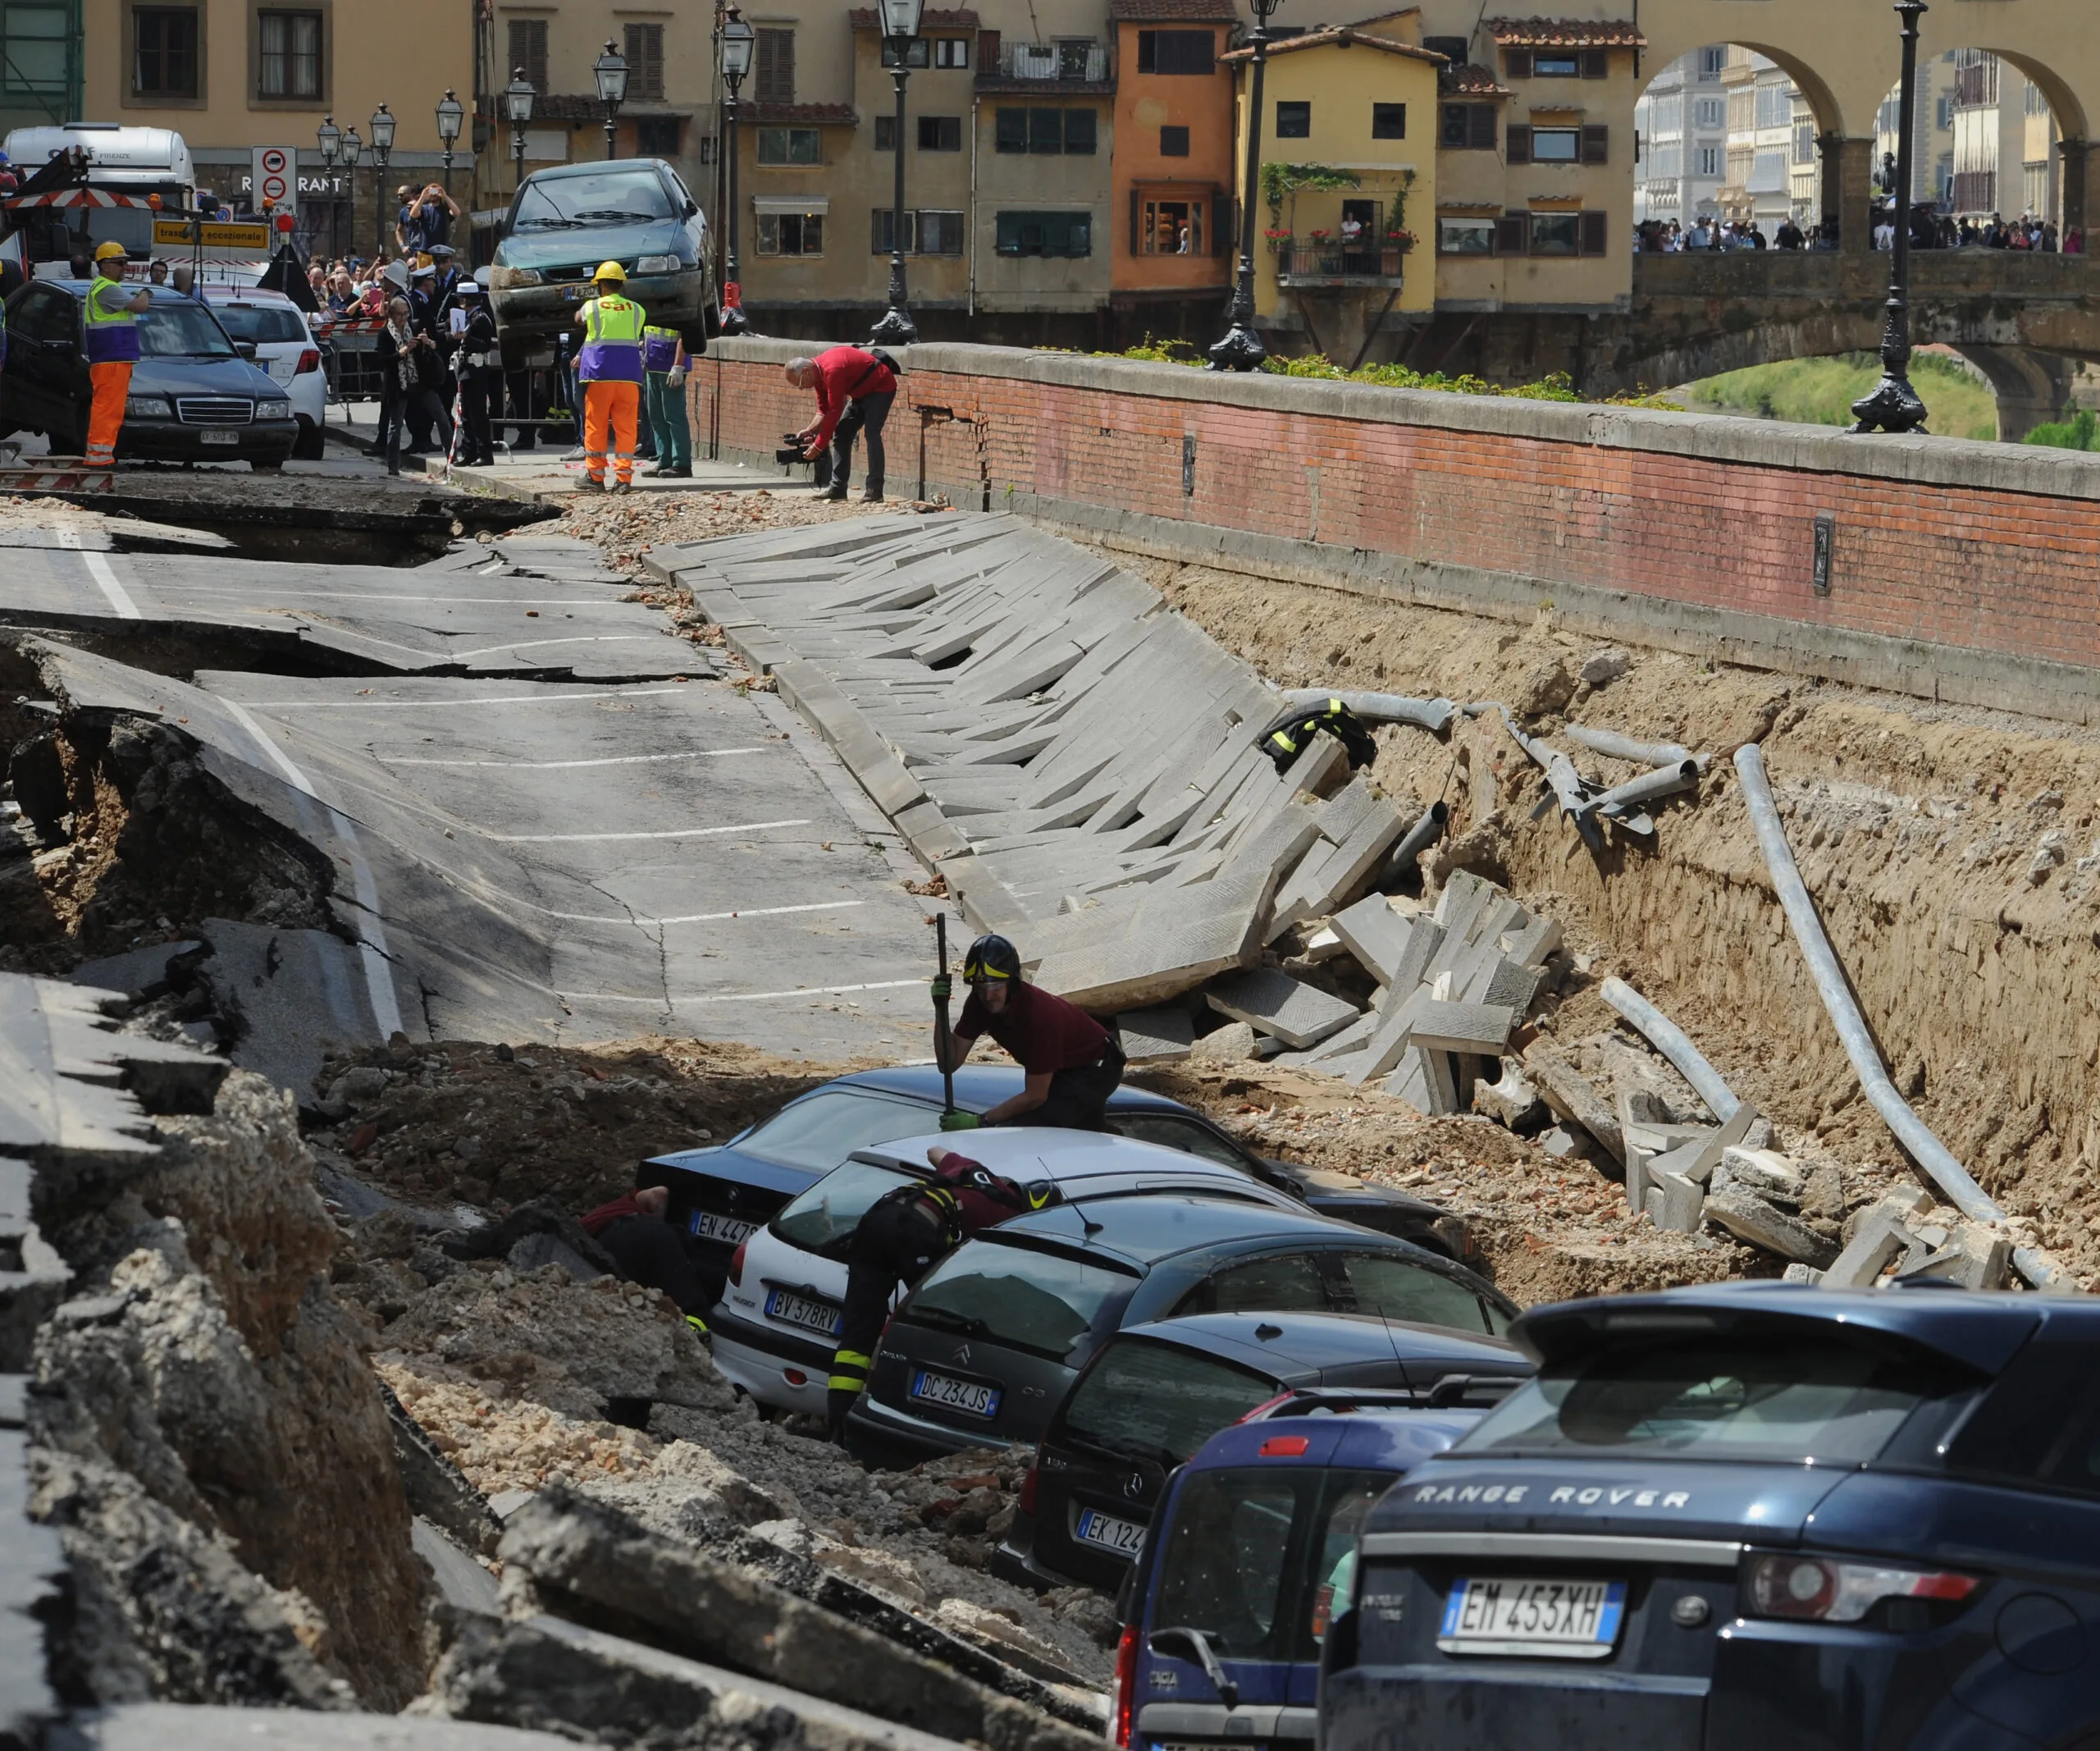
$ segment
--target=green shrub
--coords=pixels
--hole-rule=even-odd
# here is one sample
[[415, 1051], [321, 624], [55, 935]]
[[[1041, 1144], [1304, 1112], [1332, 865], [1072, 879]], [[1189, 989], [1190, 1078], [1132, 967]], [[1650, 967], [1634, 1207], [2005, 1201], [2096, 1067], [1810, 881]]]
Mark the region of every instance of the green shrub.
[[2100, 418], [2093, 409], [2080, 409], [2069, 421], [2043, 423], [2029, 432], [2022, 441], [2027, 444], [2087, 451], [2100, 450]]

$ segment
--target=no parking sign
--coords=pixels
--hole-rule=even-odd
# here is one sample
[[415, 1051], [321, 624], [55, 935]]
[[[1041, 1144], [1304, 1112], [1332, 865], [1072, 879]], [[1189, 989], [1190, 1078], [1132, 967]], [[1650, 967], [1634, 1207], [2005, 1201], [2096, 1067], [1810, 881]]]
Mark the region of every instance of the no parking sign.
[[264, 201], [272, 202], [278, 212], [296, 213], [298, 203], [296, 158], [294, 149], [278, 147], [258, 147], [253, 149], [251, 158], [250, 197], [253, 211], [262, 212]]

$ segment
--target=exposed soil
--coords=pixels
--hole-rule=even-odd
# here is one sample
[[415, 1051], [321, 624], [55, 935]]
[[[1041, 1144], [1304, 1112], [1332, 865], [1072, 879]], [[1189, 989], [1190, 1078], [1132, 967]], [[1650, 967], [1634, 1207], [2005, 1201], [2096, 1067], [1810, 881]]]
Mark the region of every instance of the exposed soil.
[[895, 498], [878, 507], [860, 502], [857, 487], [854, 496], [845, 501], [827, 501], [806, 491], [778, 493], [762, 488], [718, 492], [637, 493], [617, 499], [577, 494], [563, 501], [563, 519], [534, 530], [572, 535], [600, 546], [618, 570], [638, 571], [641, 555], [653, 546], [710, 539], [771, 528], [832, 521], [889, 512], [946, 509], [945, 504], [920, 505]]

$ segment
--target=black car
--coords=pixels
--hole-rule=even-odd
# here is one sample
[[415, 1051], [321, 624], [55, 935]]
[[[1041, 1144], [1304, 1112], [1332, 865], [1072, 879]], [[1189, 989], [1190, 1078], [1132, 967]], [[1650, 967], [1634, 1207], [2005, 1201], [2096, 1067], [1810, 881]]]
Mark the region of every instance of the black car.
[[898, 1306], [879, 1341], [867, 1389], [847, 1423], [847, 1450], [870, 1462], [905, 1465], [967, 1447], [1034, 1443], [1093, 1351], [1122, 1328], [1223, 1311], [1371, 1313], [1464, 1329], [1485, 1339], [1506, 1328], [1518, 1309], [1471, 1272], [1395, 1238], [1306, 1213], [1190, 1196], [1137, 1196], [1125, 1191], [1014, 1218], [974, 1238], [934, 1267]]
[[[300, 431], [284, 389], [249, 360], [255, 347], [233, 341], [205, 303], [157, 289], [153, 309], [135, 318], [142, 356], [135, 366], [117, 452], [120, 458], [198, 462], [245, 460], [262, 468], [277, 468], [292, 455]], [[22, 286], [7, 300], [5, 382], [0, 387], [0, 425], [46, 434], [56, 455], [83, 455], [92, 395], [83, 315], [89, 281], [46, 279]]]
[[1301, 1388], [1363, 1387], [1403, 1389], [1423, 1406], [1462, 1407], [1493, 1400], [1534, 1366], [1514, 1345], [1479, 1329], [1378, 1318], [1367, 1313], [1212, 1312], [1129, 1328], [1101, 1346], [1052, 1415], [1020, 1493], [1016, 1519], [993, 1557], [995, 1575], [1038, 1588], [1081, 1583], [1112, 1593], [1122, 1585], [1171, 1474], [1218, 1431]]
[[1901, 1290], [1847, 1293], [1764, 1281], [1532, 1309], [1513, 1330], [1541, 1369], [1447, 1452], [1430, 1459], [1372, 1511], [1361, 1542], [1354, 1610], [1336, 1621], [1323, 1646], [1318, 1740], [1326, 1751], [1475, 1751], [1537, 1744], [1573, 1751], [1637, 1746], [1670, 1751], [1975, 1751], [2100, 1745], [2100, 1305], [2089, 1297]]
[[[672, 1190], [672, 1219], [689, 1234], [688, 1246], [710, 1296], [719, 1298], [737, 1245], [857, 1150], [935, 1130], [943, 1100], [939, 1071], [924, 1064], [869, 1071], [838, 1078], [796, 1099], [772, 1117], [721, 1145], [667, 1154], [642, 1164], [640, 1184], [667, 1184]], [[1463, 1219], [1406, 1193], [1257, 1155], [1208, 1118], [1186, 1106], [1138, 1088], [1124, 1086], [1111, 1095], [1109, 1127], [1121, 1135], [1239, 1168], [1271, 1186], [1303, 1198], [1316, 1211], [1398, 1237], [1453, 1260], [1472, 1257], [1473, 1248]], [[1024, 1077], [1018, 1067], [966, 1064], [954, 1075], [955, 1104], [963, 1110], [981, 1113], [1020, 1090]]]

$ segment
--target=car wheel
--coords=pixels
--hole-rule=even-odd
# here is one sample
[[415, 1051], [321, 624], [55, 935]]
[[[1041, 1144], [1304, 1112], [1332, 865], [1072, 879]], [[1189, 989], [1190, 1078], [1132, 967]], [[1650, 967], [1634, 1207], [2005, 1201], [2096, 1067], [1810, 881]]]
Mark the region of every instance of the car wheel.
[[295, 441], [292, 453], [293, 459], [305, 461], [317, 461], [324, 459], [326, 449], [324, 433], [318, 424], [304, 416], [299, 416], [299, 436]]

